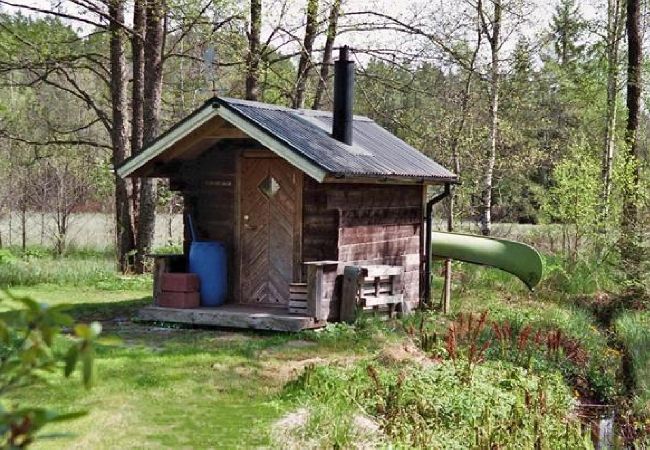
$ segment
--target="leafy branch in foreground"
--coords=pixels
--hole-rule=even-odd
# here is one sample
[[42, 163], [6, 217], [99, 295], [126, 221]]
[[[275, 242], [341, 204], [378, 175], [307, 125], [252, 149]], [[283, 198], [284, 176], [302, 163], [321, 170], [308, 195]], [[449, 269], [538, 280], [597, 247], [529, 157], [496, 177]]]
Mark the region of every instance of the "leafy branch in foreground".
[[[98, 322], [74, 325], [71, 317], [64, 313], [64, 304], [51, 307], [39, 303], [28, 297], [16, 297], [5, 291], [5, 297], [0, 296], [0, 303], [3, 310], [0, 314], [0, 448], [24, 448], [33, 442], [38, 432], [48, 423], [70, 420], [85, 415], [82, 411], [63, 414], [41, 407], [25, 407], [7, 399], [21, 390], [40, 383], [47, 383], [46, 375], [62, 367], [64, 376], [69, 377], [80, 362], [83, 383], [88, 389], [92, 381], [93, 356], [93, 344], [102, 329]], [[55, 340], [65, 327], [72, 327], [73, 333], [72, 342], [64, 353], [55, 348]]]

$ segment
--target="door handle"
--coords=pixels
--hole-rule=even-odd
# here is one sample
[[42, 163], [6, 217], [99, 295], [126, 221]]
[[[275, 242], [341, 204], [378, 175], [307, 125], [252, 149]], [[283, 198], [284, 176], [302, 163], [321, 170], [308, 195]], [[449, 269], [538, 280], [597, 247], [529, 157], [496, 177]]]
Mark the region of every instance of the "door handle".
[[253, 230], [251, 231], [258, 229], [258, 227], [259, 226], [255, 225], [244, 224], [244, 229], [249, 230]]

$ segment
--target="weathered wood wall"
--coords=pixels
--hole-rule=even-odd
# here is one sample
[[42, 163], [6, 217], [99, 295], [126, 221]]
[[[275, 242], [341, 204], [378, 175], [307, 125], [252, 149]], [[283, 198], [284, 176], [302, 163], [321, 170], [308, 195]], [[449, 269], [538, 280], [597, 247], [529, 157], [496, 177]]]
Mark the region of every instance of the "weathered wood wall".
[[340, 216], [338, 234], [338, 261], [360, 265], [391, 265], [403, 267], [404, 299], [412, 303], [417, 303], [420, 294], [421, 244], [421, 228], [423, 215], [422, 186], [338, 185], [328, 192], [328, 209], [338, 209]]
[[[302, 200], [302, 262], [332, 260], [361, 265], [395, 265], [404, 267], [404, 291], [406, 300], [414, 303], [418, 301], [420, 293], [421, 263], [421, 227], [423, 215], [422, 186], [355, 184], [320, 184], [305, 176]], [[238, 270], [234, 265], [237, 248], [238, 203], [236, 198], [238, 163], [244, 145], [219, 144], [195, 159], [183, 162], [171, 180], [175, 188], [184, 192], [185, 212], [192, 214], [200, 239], [220, 240], [227, 245], [229, 257], [229, 280], [230, 298], [234, 298], [237, 293], [234, 287]], [[338, 278], [329, 288], [333, 292], [330, 307], [330, 319], [337, 316], [341, 282]], [[307, 269], [303, 266], [301, 277], [292, 281], [306, 281]], [[186, 233], [186, 244], [190, 240]]]
[[[393, 265], [404, 267], [404, 299], [413, 304], [418, 302], [420, 294], [421, 262], [421, 229], [423, 217], [423, 194], [422, 186], [355, 184], [319, 184], [306, 178], [303, 200], [303, 261], [337, 260], [342, 262], [342, 267], [346, 264], [365, 265]], [[337, 316], [341, 283], [338, 276], [337, 284], [328, 287], [333, 293], [330, 303], [330, 319]]]
[[[331, 185], [319, 184], [310, 177], [304, 176], [303, 205], [303, 244], [302, 248], [303, 262], [327, 260], [336, 260], [338, 256], [338, 249], [337, 245], [338, 237], [339, 214], [337, 209], [328, 209], [327, 198]], [[302, 281], [306, 281], [306, 268], [304, 268]]]

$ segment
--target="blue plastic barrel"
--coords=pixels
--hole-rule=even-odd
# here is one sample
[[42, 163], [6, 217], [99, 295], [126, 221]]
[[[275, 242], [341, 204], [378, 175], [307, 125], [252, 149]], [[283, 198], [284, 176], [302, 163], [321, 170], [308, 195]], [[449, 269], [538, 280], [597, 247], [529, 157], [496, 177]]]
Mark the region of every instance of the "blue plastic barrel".
[[200, 297], [202, 306], [208, 306], [212, 307], [224, 304], [227, 294], [227, 253], [223, 243], [216, 241], [193, 241], [190, 246], [189, 259], [189, 271], [198, 275], [200, 282]]

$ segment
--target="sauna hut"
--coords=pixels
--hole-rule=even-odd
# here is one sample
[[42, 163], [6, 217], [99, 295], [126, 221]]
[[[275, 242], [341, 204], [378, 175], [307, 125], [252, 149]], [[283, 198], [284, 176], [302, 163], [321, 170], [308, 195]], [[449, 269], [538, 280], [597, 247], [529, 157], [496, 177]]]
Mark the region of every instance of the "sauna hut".
[[[352, 115], [354, 65], [348, 58], [348, 47], [342, 47], [335, 65], [334, 111], [297, 110], [263, 103], [220, 97], [213, 98], [163, 134], [140, 153], [125, 161], [117, 171], [120, 176], [169, 178], [171, 189], [183, 194], [185, 213], [191, 215], [200, 239], [221, 241], [226, 246], [228, 257], [228, 299], [225, 305], [213, 308], [182, 309], [164, 308], [154, 305], [143, 309], [139, 315], [143, 320], [170, 321], [222, 326], [293, 330], [320, 326], [339, 317], [342, 277], [346, 266], [399, 267], [399, 288], [405, 302], [415, 306], [427, 290], [426, 214], [432, 203], [427, 204], [427, 187], [433, 185], [446, 192], [457, 179], [455, 175], [368, 118]], [[292, 286], [306, 286], [313, 303], [301, 314], [289, 313]], [[185, 271], [184, 256], [168, 257], [156, 270]], [[191, 236], [185, 226], [185, 256]]]

